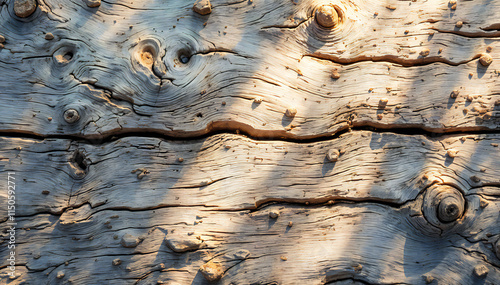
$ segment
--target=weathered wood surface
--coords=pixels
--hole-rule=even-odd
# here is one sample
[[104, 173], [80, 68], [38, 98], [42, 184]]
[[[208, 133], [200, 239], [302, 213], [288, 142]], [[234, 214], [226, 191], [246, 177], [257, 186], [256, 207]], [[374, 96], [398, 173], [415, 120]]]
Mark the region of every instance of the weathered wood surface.
[[[218, 211], [197, 207], [182, 208], [178, 207], [139, 211], [115, 210], [89, 210], [86, 206], [76, 209], [84, 212], [75, 223], [62, 223], [64, 219], [46, 214], [22, 219], [21, 226], [30, 230], [20, 230], [19, 239], [30, 241], [19, 246], [23, 250], [20, 259], [24, 273], [19, 279], [32, 280], [57, 284], [56, 274], [64, 271], [64, 278], [59, 282], [71, 284], [157, 284], [158, 280], [171, 284], [209, 284], [197, 270], [208, 261], [220, 262], [226, 274], [219, 284], [322, 284], [339, 280], [351, 279], [378, 284], [425, 284], [422, 276], [433, 276], [439, 284], [495, 284], [500, 277], [499, 263], [491, 249], [491, 237], [474, 241], [477, 234], [458, 232], [439, 237], [428, 236], [425, 231], [434, 229], [417, 227], [410, 214], [411, 203], [399, 209], [372, 203], [361, 203], [319, 207], [289, 206], [270, 206], [255, 212], [242, 211], [232, 212]], [[468, 198], [470, 211], [476, 213], [466, 219], [469, 231], [485, 231], [498, 230], [497, 223], [499, 202], [491, 203], [483, 210], [479, 208], [478, 196], [472, 194]], [[202, 242], [197, 250], [176, 253], [168, 245], [168, 241], [177, 240], [182, 243], [199, 237]], [[126, 248], [121, 245], [121, 237], [128, 233], [140, 241], [136, 247]], [[490, 270], [484, 279], [475, 276], [473, 270], [476, 265], [484, 265]], [[276, 221], [268, 216], [270, 210], [280, 210], [280, 216]], [[121, 265], [114, 266], [111, 261], [121, 259]], [[292, 221], [292, 227], [287, 226]]]
[[[104, 204], [107, 208], [143, 209], [167, 206], [202, 206], [224, 210], [254, 209], [267, 202], [320, 203], [341, 199], [357, 201], [384, 201], [388, 203], [401, 204], [416, 197], [422, 190], [434, 183], [451, 184], [463, 189], [500, 184], [498, 152], [499, 135], [485, 135], [455, 136], [444, 139], [429, 139], [423, 136], [412, 136], [358, 131], [342, 135], [338, 140], [301, 144], [278, 141], [257, 141], [236, 135], [215, 135], [203, 140], [171, 142], [153, 138], [129, 137], [102, 145], [90, 145], [69, 140], [52, 139], [40, 141], [29, 139], [3, 138], [1, 147], [8, 166], [24, 179], [18, 182], [20, 189], [30, 189], [19, 193], [20, 215], [31, 215], [43, 212], [59, 214], [69, 207], [77, 207], [89, 202], [93, 208]], [[325, 156], [330, 149], [340, 150], [341, 154], [337, 162], [329, 162]], [[457, 156], [453, 159], [446, 154], [448, 150], [458, 151]], [[79, 165], [74, 159], [76, 153], [81, 153], [82, 161]], [[42, 191], [51, 191], [46, 196]]]
[[[477, 282], [494, 283], [500, 276], [500, 266], [495, 247], [500, 234], [499, 219], [499, 135], [473, 135], [436, 138], [356, 131], [331, 141], [301, 144], [278, 141], [256, 141], [237, 135], [222, 134], [195, 141], [166, 141], [154, 138], [124, 138], [102, 145], [93, 145], [62, 139], [35, 140], [4, 137], [0, 142], [3, 171], [15, 170], [18, 180], [18, 239], [19, 276], [16, 282], [38, 280], [52, 284], [60, 271], [65, 272], [62, 281], [77, 284], [128, 283], [149, 284], [171, 280], [181, 284], [202, 284], [206, 282], [197, 269], [210, 260], [220, 263], [225, 273], [220, 284], [248, 284], [263, 283], [294, 284], [299, 280], [312, 284], [348, 280], [380, 284], [425, 284], [425, 276], [432, 276], [440, 284], [473, 284]], [[467, 202], [464, 216], [451, 224], [436, 224], [424, 211], [426, 194], [450, 184], [463, 192]], [[139, 240], [136, 248], [124, 248], [120, 242], [126, 233]], [[82, 154], [85, 175], [74, 176], [79, 166], [75, 164], [74, 155], [77, 151]], [[329, 149], [340, 149], [343, 153], [335, 163], [324, 159]], [[475, 277], [473, 269], [482, 264], [490, 271], [484, 278]], [[196, 244], [187, 252], [174, 252], [171, 243], [179, 250], [186, 244]], [[243, 261], [233, 255], [243, 249], [251, 255]], [[268, 216], [273, 209], [281, 213], [276, 221]], [[451, 160], [447, 150], [457, 151], [457, 156]], [[119, 258], [122, 265], [113, 266], [112, 261]], [[40, 161], [48, 162], [40, 168]]]
[[[456, 7], [449, 1], [344, 1], [294, 0], [212, 1], [212, 14], [202, 16], [192, 11], [193, 1], [42, 0], [32, 15], [21, 19], [14, 13], [14, 0], [0, 0], [0, 73], [0, 173], [16, 172], [17, 259], [15, 279], [8, 279], [7, 207], [0, 207], [0, 284], [209, 284], [202, 272], [213, 268], [223, 284], [497, 284], [500, 279], [500, 242], [499, 71], [500, 3], [486, 0], [458, 2]], [[337, 5], [341, 23], [331, 30], [322, 28], [313, 16], [316, 8], [331, 3]], [[483, 54], [491, 55], [493, 62], [485, 68], [478, 60]], [[0, 191], [0, 204], [7, 204], [7, 190]]]
[[[217, 129], [239, 129], [257, 136], [313, 137], [330, 134], [351, 126], [374, 126], [386, 128], [401, 126], [422, 127], [436, 132], [461, 130], [498, 129], [498, 111], [494, 104], [500, 97], [496, 71], [499, 60], [498, 30], [481, 30], [496, 24], [500, 11], [500, 4], [494, 1], [462, 1], [454, 11], [447, 1], [336, 1], [344, 16], [342, 24], [331, 30], [323, 30], [311, 16], [315, 8], [329, 1], [270, 1], [212, 1], [213, 12], [205, 17], [192, 12], [192, 1], [104, 1], [99, 8], [88, 8], [84, 1], [50, 1], [42, 1], [36, 12], [28, 18], [18, 19], [8, 1], [0, 7], [0, 30], [6, 41], [0, 53], [0, 69], [5, 75], [0, 83], [1, 131], [18, 130], [44, 135], [55, 134], [101, 135], [145, 129], [174, 136], [195, 136]], [[69, 107], [81, 112], [81, 118], [76, 124], [66, 124], [62, 115]], [[487, 68], [478, 63], [479, 54], [486, 53], [487, 45], [492, 48], [493, 63]], [[287, 107], [298, 109], [294, 120], [284, 116]], [[334, 80], [329, 76], [334, 68], [340, 69], [340, 79]], [[389, 99], [385, 110], [378, 107], [381, 98]], [[460, 90], [459, 98], [450, 99], [452, 90]], [[455, 28], [457, 20], [465, 23], [461, 29]], [[430, 54], [425, 58], [419, 54], [429, 48]], [[46, 33], [52, 33], [55, 39], [45, 40]], [[184, 56], [190, 59], [185, 65], [180, 59]], [[262, 103], [253, 103], [260, 96]], [[472, 102], [465, 101], [470, 94]]]

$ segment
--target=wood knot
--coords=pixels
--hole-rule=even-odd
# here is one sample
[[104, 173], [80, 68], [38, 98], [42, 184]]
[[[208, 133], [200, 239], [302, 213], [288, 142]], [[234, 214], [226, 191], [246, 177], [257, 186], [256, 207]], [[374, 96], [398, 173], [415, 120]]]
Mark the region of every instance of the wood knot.
[[340, 74], [338, 69], [336, 68], [334, 68], [331, 73], [331, 78], [334, 79], [339, 79], [341, 75]]
[[279, 217], [280, 213], [276, 210], [271, 210], [273, 211], [269, 212], [269, 217], [273, 219], [277, 219]]
[[450, 9], [455, 10], [456, 10], [457, 6], [457, 1], [455, 0], [451, 0], [450, 2], [449, 0], [449, 5]]
[[53, 34], [49, 32], [50, 33], [46, 33], [44, 38], [47, 40], [53, 40], [54, 39], [54, 35]]
[[132, 248], [136, 247], [139, 243], [139, 239], [129, 234], [125, 234], [122, 238], [120, 242], [121, 245], [126, 248]]
[[489, 202], [486, 200], [482, 198], [480, 198], [480, 204], [479, 204], [481, 208], [486, 208], [488, 206]]
[[225, 254], [224, 257], [225, 259], [232, 260], [246, 260], [251, 255], [250, 251], [249, 251], [245, 249], [239, 249], [235, 251], [234, 252]]
[[479, 183], [481, 180], [479, 177], [475, 176], [471, 176], [470, 179], [472, 181], [475, 183]]
[[146, 66], [150, 68], [153, 66], [154, 61], [155, 53], [152, 47], [150, 46], [145, 46], [141, 52], [140, 53], [140, 58], [142, 63]]
[[317, 23], [321, 26], [325, 28], [333, 28], [339, 24], [340, 20], [339, 14], [336, 8], [332, 5], [323, 5], [316, 9], [315, 14], [315, 18]]
[[386, 98], [381, 98], [379, 102], [379, 108], [381, 109], [385, 109], [388, 103], [388, 99]]
[[425, 218], [431, 223], [436, 226], [453, 222], [461, 218], [465, 211], [465, 199], [462, 193], [455, 188], [447, 185], [437, 185], [437, 186], [430, 188], [426, 194], [423, 207]]
[[221, 279], [222, 275], [224, 274], [223, 267], [218, 263], [213, 262], [209, 262], [201, 266], [199, 270], [205, 278], [206, 279], [211, 282], [217, 281], [217, 280]]
[[138, 63], [149, 70], [151, 72], [159, 79], [166, 77], [167, 69], [162, 60], [163, 55], [164, 57], [164, 52], [161, 48], [161, 45], [159, 41], [155, 39], [145, 39], [140, 42], [136, 47], [134, 52], [135, 56], [135, 60], [134, 63]]
[[363, 266], [361, 264], [357, 263], [355, 264], [350, 265], [352, 266], [352, 268], [356, 271], [354, 272], [360, 273], [362, 270]]
[[435, 280], [433, 276], [429, 275], [426, 275], [422, 276], [422, 279], [426, 282], [424, 283], [429, 284], [431, 283]]
[[485, 277], [488, 273], [489, 272], [488, 268], [484, 265], [477, 265], [476, 267], [475, 265], [474, 271], [473, 271], [476, 276], [480, 278], [481, 278]]
[[64, 112], [64, 119], [67, 123], [72, 124], [76, 122], [80, 119], [80, 116], [77, 110], [73, 109], [69, 109]]
[[193, 6], [193, 10], [197, 13], [201, 15], [207, 15], [211, 13], [212, 12], [212, 8], [211, 4], [209, 0], [197, 0]]
[[84, 0], [85, 4], [89, 7], [92, 8], [99, 7], [101, 4], [101, 0]]
[[202, 246], [203, 241], [198, 237], [187, 235], [189, 236], [174, 236], [166, 240], [166, 242], [169, 248], [173, 250], [174, 252], [181, 253], [190, 251], [194, 251], [198, 249]]
[[288, 108], [285, 113], [285, 116], [291, 118], [295, 117], [296, 113], [297, 115], [297, 110], [294, 108]]
[[457, 98], [460, 92], [459, 90], [454, 90], [450, 93], [450, 97], [454, 99]]
[[64, 46], [60, 48], [53, 54], [53, 58], [56, 64], [60, 65], [64, 65], [69, 63], [74, 57], [76, 52], [76, 50], [74, 46]]
[[132, 174], [137, 173], [137, 178], [140, 179], [144, 178], [146, 175], [150, 174], [150, 171], [144, 168], [140, 169], [136, 169], [131, 171]]
[[479, 59], [479, 61], [481, 65], [486, 67], [490, 65], [492, 63], [493, 59], [491, 55], [489, 54], [482, 54]]
[[334, 162], [338, 161], [340, 154], [340, 152], [336, 149], [330, 149], [327, 154], [327, 158], [330, 162]]
[[25, 18], [33, 14], [37, 7], [37, 2], [34, 0], [15, 0], [14, 3], [14, 11], [16, 15], [17, 16], [21, 18]]
[[81, 179], [85, 177], [87, 175], [89, 162], [85, 155], [83, 151], [77, 150], [73, 155], [70, 161], [70, 166], [71, 172], [74, 178], [77, 179]]
[[446, 223], [454, 221], [458, 219], [462, 214], [464, 210], [464, 202], [462, 196], [453, 195], [449, 196], [443, 198], [440, 202], [438, 206], [438, 217], [441, 221]]
[[447, 153], [448, 157], [453, 158], [454, 158], [458, 156], [458, 152], [459, 151], [455, 150], [449, 149], [451, 150], [447, 150]]
[[420, 56], [425, 57], [426, 57], [430, 54], [430, 50], [427, 48], [423, 48], [420, 53]]
[[117, 258], [113, 260], [112, 263], [113, 266], [117, 266], [122, 264], [122, 261], [118, 258]]

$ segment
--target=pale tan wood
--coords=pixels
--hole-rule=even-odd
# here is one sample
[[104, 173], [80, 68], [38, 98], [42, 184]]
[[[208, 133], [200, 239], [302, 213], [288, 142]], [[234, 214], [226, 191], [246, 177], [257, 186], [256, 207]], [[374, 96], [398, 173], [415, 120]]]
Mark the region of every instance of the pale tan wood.
[[[69, 207], [78, 207], [88, 202], [93, 208], [104, 204], [106, 208], [121, 209], [149, 209], [166, 206], [203, 206], [210, 208], [233, 210], [253, 209], [268, 202], [280, 202], [322, 204], [332, 200], [347, 200], [401, 204], [416, 197], [419, 192], [435, 182], [456, 185], [466, 193], [473, 191], [474, 187], [500, 184], [498, 151], [499, 135], [480, 135], [452, 136], [439, 139], [430, 139], [423, 136], [410, 136], [362, 131], [355, 131], [345, 134], [336, 140], [303, 144], [279, 141], [255, 141], [242, 136], [225, 134], [217, 135], [202, 140], [186, 141], [166, 141], [154, 138], [131, 137], [104, 144], [92, 145], [66, 140], [53, 139], [40, 141], [29, 139], [3, 138], [0, 144], [6, 170], [13, 170], [22, 178], [17, 181], [19, 188], [24, 190], [18, 194], [19, 215], [30, 215], [43, 212], [60, 214]], [[329, 162], [326, 154], [333, 149], [342, 152], [337, 162]], [[455, 159], [448, 156], [448, 149], [457, 152]], [[81, 154], [81, 163], [74, 159], [77, 152]], [[6, 198], [7, 193], [1, 192], [0, 197]], [[0, 209], [5, 218], [6, 209]]]
[[[42, 0], [33, 14], [22, 19], [14, 16], [13, 1], [0, 1], [0, 134], [0, 173], [14, 171], [17, 178], [17, 278], [8, 281], [6, 207], [0, 208], [0, 257], [0, 283], [25, 284], [209, 284], [203, 273], [222, 270], [220, 284], [495, 284], [500, 278], [499, 176], [498, 64], [500, 3], [493, 1], [460, 1], [454, 9], [449, 1], [349, 1], [297, 0], [212, 1], [212, 13], [202, 16], [193, 11], [193, 1]], [[337, 5], [341, 24], [330, 30], [322, 29], [312, 16], [316, 8], [329, 3]], [[484, 68], [479, 59], [485, 54], [492, 56], [492, 64]], [[0, 190], [0, 204], [5, 205], [7, 193]], [[435, 137], [441, 131], [454, 134]]]
[[[291, 283], [302, 278], [311, 284], [348, 279], [371, 283], [394, 283], [423, 284], [425, 275], [444, 282], [470, 284], [479, 280], [473, 273], [474, 266], [483, 265], [490, 271], [485, 278], [492, 281], [498, 278], [500, 263], [495, 255], [495, 244], [500, 232], [498, 225], [498, 135], [465, 135], [430, 139], [426, 137], [355, 131], [330, 141], [302, 144], [273, 141], [254, 141], [241, 136], [224, 134], [212, 136], [204, 140], [171, 142], [150, 138], [133, 137], [95, 146], [69, 140], [53, 139], [39, 141], [31, 139], [2, 138], [3, 169], [15, 171], [18, 178], [18, 218], [20, 222], [17, 239], [24, 241], [18, 248], [20, 261], [29, 271], [19, 270], [19, 280], [43, 279], [50, 283], [61, 270], [65, 280], [78, 284], [98, 284], [104, 281], [114, 285], [142, 280], [138, 284], [167, 280], [185, 284], [205, 284], [198, 268], [213, 258], [226, 268], [219, 284], [263, 282]], [[463, 193], [467, 202], [464, 216], [452, 224], [438, 224], [429, 216], [437, 210], [432, 208], [424, 214], [426, 193], [450, 184]], [[326, 159], [327, 150], [341, 149], [342, 154], [334, 164]], [[87, 162], [86, 177], [75, 176], [70, 173]], [[241, 264], [233, 259], [243, 251], [252, 254]], [[76, 149], [83, 157], [79, 163], [74, 159]], [[275, 220], [269, 217], [273, 210], [280, 216]], [[122, 261], [122, 265], [111, 265], [118, 258]], [[456, 156], [451, 160], [448, 150], [453, 150]], [[39, 161], [51, 162], [42, 168]]]
[[[97, 8], [89, 8], [81, 1], [51, 1], [43, 3], [34, 15], [21, 21], [13, 17], [10, 5], [2, 5], [0, 13], [5, 20], [0, 25], [1, 34], [6, 37], [5, 48], [0, 51], [0, 70], [6, 75], [0, 84], [2, 108], [0, 130], [30, 132], [40, 134], [67, 134], [99, 136], [145, 129], [174, 136], [195, 136], [217, 129], [233, 130], [240, 129], [255, 136], [288, 137], [312, 137], [334, 133], [352, 126], [373, 126], [384, 128], [409, 126], [423, 128], [435, 132], [498, 128], [498, 111], [495, 106], [500, 91], [496, 82], [499, 46], [493, 38], [495, 31], [484, 31], [481, 37], [464, 36], [456, 33], [480, 33], [480, 28], [494, 25], [499, 12], [498, 3], [490, 1], [463, 1], [452, 11], [446, 1], [406, 2], [395, 3], [358, 1], [337, 3], [344, 14], [344, 23], [330, 31], [322, 30], [311, 16], [315, 8], [326, 1], [301, 1], [297, 6], [290, 1], [239, 1], [233, 2], [213, 1], [213, 12], [205, 17], [192, 12], [190, 1], [107, 1]], [[81, 112], [81, 120], [74, 124], [65, 123], [62, 113], [71, 107]], [[492, 47], [493, 63], [486, 69], [476, 60], [488, 47]], [[155, 66], [141, 63], [142, 51], [147, 45]], [[435, 30], [453, 30], [458, 19], [466, 23], [458, 32], [450, 33]], [[287, 108], [295, 108], [298, 114], [292, 119], [284, 116]], [[184, 53], [192, 58], [186, 65], [179, 62], [179, 55]], [[329, 75], [335, 67], [342, 77], [334, 81]], [[379, 100], [388, 98], [387, 108], [379, 109]], [[453, 90], [461, 91], [457, 99], [449, 98]], [[430, 55], [423, 58], [419, 52], [429, 48]], [[50, 32], [56, 37], [46, 41], [45, 34]], [[72, 60], [64, 60], [69, 52]], [[263, 103], [253, 103], [259, 97]], [[393, 4], [396, 10], [386, 9]], [[471, 95], [472, 102], [465, 101]]]
[[[426, 284], [423, 277], [430, 276], [438, 283], [451, 284], [494, 284], [500, 277], [500, 263], [491, 250], [492, 237], [486, 237], [486, 233], [497, 234], [498, 199], [489, 199], [490, 204], [484, 209], [479, 208], [479, 195], [467, 196], [469, 203], [469, 214], [462, 223], [467, 224], [467, 230], [452, 232], [438, 238], [428, 235], [433, 230], [432, 226], [417, 227], [419, 218], [411, 208], [418, 209], [412, 201], [399, 208], [371, 203], [340, 204], [329, 206], [272, 205], [254, 212], [244, 211], [229, 212], [212, 210], [202, 207], [175, 207], [138, 211], [95, 209], [83, 219], [64, 225], [58, 222], [57, 216], [43, 214], [20, 219], [19, 239], [27, 241], [18, 246], [19, 262], [29, 269], [31, 273], [18, 276], [19, 280], [53, 283], [58, 282], [69, 284], [156, 284], [160, 281], [170, 284], [209, 284], [197, 270], [208, 261], [220, 263], [225, 272], [218, 284], [253, 284], [261, 282], [276, 282], [280, 284], [323, 284], [340, 280], [355, 280], [372, 284]], [[175, 253], [167, 244], [172, 237], [188, 239], [195, 235], [203, 241], [199, 250]], [[136, 247], [124, 248], [119, 242], [126, 233], [140, 240]], [[472, 272], [476, 265], [485, 265], [489, 273], [483, 278], [476, 277]], [[277, 219], [271, 219], [268, 214], [277, 210], [280, 214]], [[64, 278], [60, 281], [55, 277], [58, 272], [64, 272]], [[121, 265], [113, 265], [112, 260], [121, 260]], [[477, 238], [476, 243], [467, 240]]]

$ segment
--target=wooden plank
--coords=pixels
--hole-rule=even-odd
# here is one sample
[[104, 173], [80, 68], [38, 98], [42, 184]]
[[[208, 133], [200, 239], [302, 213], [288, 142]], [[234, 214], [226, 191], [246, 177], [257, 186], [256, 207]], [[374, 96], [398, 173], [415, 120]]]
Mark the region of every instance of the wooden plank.
[[[500, 277], [500, 263], [491, 249], [491, 244], [500, 233], [497, 225], [499, 201], [496, 197], [488, 197], [490, 204], [484, 209], [479, 206], [480, 195], [467, 196], [468, 206], [466, 217], [458, 224], [459, 228], [440, 237], [430, 235], [435, 229], [431, 225], [419, 226], [422, 218], [414, 212], [420, 209], [414, 200], [401, 207], [392, 207], [375, 203], [360, 203], [319, 206], [273, 205], [254, 211], [219, 211], [198, 207], [170, 207], [140, 211], [93, 209], [83, 206], [72, 211], [84, 212], [79, 219], [70, 219], [66, 213], [61, 216], [43, 214], [19, 219], [17, 240], [21, 241], [17, 248], [19, 267], [29, 271], [20, 271], [18, 281], [32, 282], [76, 284], [163, 284], [209, 284], [198, 269], [208, 262], [219, 263], [224, 273], [218, 284], [295, 284], [299, 283], [322, 284], [339, 280], [353, 280], [365, 284], [426, 284], [425, 278], [434, 278], [434, 283], [453, 284], [494, 284]], [[178, 253], [168, 246], [169, 241], [186, 242], [194, 238], [200, 238], [202, 242], [198, 249]], [[129, 248], [122, 246], [122, 238], [127, 234], [137, 241], [137, 245]], [[480, 278], [473, 274], [475, 266], [485, 266], [489, 272]], [[271, 211], [279, 211], [279, 217], [275, 220], [268, 216]], [[65, 274], [60, 280], [55, 276]]]
[[[301, 1], [296, 6], [290, 1], [212, 1], [213, 11], [209, 16], [200, 16], [191, 10], [192, 3], [184, 1], [105, 1], [97, 8], [88, 8], [83, 1], [50, 0], [43, 2], [31, 17], [19, 19], [14, 16], [11, 4], [0, 5], [1, 22], [0, 30], [6, 41], [0, 52], [0, 73], [4, 75], [0, 85], [0, 129], [4, 132], [27, 132], [45, 135], [81, 135], [98, 137], [141, 130], [177, 136], [196, 136], [219, 129], [244, 131], [256, 137], [283, 137], [308, 138], [328, 135], [350, 127], [374, 126], [381, 128], [407, 127], [422, 128], [433, 132], [498, 129], [498, 110], [495, 104], [500, 98], [497, 69], [499, 45], [493, 39], [499, 33], [492, 30], [500, 10], [494, 1], [462, 1], [454, 11], [446, 1], [406, 2], [367, 1], [361, 0], [338, 3], [344, 17], [341, 25], [330, 31], [322, 30], [311, 15], [321, 1]], [[64, 111], [74, 108], [80, 112], [80, 121], [70, 124], [64, 120]], [[487, 69], [477, 62], [489, 45], [493, 62]], [[140, 58], [147, 51], [157, 63], [152, 66]], [[298, 112], [293, 119], [283, 116], [288, 108], [295, 108]], [[329, 76], [334, 68], [338, 68], [341, 78], [334, 80]], [[461, 91], [457, 99], [449, 98], [453, 90]], [[419, 56], [422, 49], [429, 49], [429, 57]], [[378, 102], [388, 98], [387, 106], [381, 109]], [[466, 23], [459, 29], [453, 27], [458, 20]], [[185, 65], [181, 61], [181, 56], [191, 57]], [[45, 40], [46, 33], [52, 33], [55, 39]], [[263, 103], [253, 103], [259, 97]]]
[[[315, 9], [330, 1], [306, 0], [212, 1], [212, 13], [202, 16], [192, 11], [193, 1], [55, 0], [27, 1], [38, 5], [33, 13], [12, 1], [0, 0], [0, 172], [5, 182], [15, 176], [16, 278], [9, 279], [9, 231], [12, 214], [0, 207], [0, 284], [212, 284], [272, 284], [494, 284], [500, 279], [499, 120], [498, 49], [500, 3], [484, 0], [459, 2], [455, 8], [452, 1], [336, 1], [341, 24], [325, 30], [314, 17]], [[0, 204], [7, 205], [9, 192], [0, 190]], [[480, 64], [483, 57], [491, 57], [491, 66]]]
[[[55, 139], [42, 140], [11, 138], [1, 138], [0, 155], [5, 157], [5, 171], [15, 171], [19, 177], [17, 187], [22, 189], [18, 195], [19, 215], [29, 215], [40, 213], [60, 214], [69, 207], [78, 207], [88, 202], [93, 208], [102, 205], [106, 208], [140, 210], [166, 206], [204, 206], [208, 208], [232, 210], [253, 209], [270, 202], [322, 204], [332, 200], [367, 201], [379, 201], [398, 205], [416, 197], [421, 191], [434, 183], [454, 184], [466, 194], [478, 187], [500, 184], [498, 172], [499, 167], [498, 146], [500, 138], [497, 134], [483, 135], [451, 136], [431, 139], [424, 137], [362, 131], [354, 131], [334, 140], [302, 144], [279, 141], [256, 141], [239, 135], [221, 134], [200, 140], [184, 141], [167, 141], [155, 138], [135, 137], [122, 138], [105, 144], [94, 145], [69, 140]], [[338, 150], [341, 154], [336, 162], [329, 161], [326, 156], [330, 150]], [[0, 197], [6, 198], [7, 193], [0, 193]], [[0, 209], [4, 218], [6, 209]]]

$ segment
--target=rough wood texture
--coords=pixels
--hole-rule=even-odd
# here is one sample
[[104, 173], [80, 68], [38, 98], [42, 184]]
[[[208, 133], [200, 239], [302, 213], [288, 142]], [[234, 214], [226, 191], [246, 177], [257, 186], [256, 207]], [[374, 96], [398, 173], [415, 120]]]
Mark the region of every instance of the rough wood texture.
[[[21, 245], [20, 263], [32, 273], [22, 275], [19, 280], [38, 280], [52, 284], [57, 281], [56, 274], [62, 270], [65, 274], [62, 283], [81, 284], [120, 284], [136, 282], [140, 284], [156, 284], [157, 280], [177, 282], [171, 284], [207, 284], [198, 268], [209, 261], [221, 263], [225, 273], [219, 284], [258, 284], [262, 283], [295, 284], [302, 282], [309, 284], [322, 284], [348, 278], [378, 284], [425, 284], [422, 275], [433, 276], [439, 284], [472, 284], [476, 282], [495, 283], [500, 277], [499, 263], [491, 249], [491, 238], [479, 241], [467, 240], [478, 236], [467, 232], [455, 233], [436, 238], [426, 235], [427, 228], [417, 228], [407, 207], [397, 208], [369, 203], [314, 207], [292, 206], [270, 206], [255, 212], [241, 211], [235, 212], [215, 211], [198, 207], [181, 208], [177, 207], [138, 211], [96, 209], [88, 211], [73, 223], [64, 223], [55, 216], [46, 214], [37, 215], [35, 220], [23, 217], [21, 226], [30, 230], [20, 230], [19, 239], [33, 241]], [[469, 199], [469, 211], [480, 211], [468, 218], [472, 224], [481, 222], [482, 226], [470, 227], [472, 231], [496, 229], [499, 203], [491, 204], [484, 210], [479, 210], [478, 196], [472, 195]], [[203, 242], [198, 250], [177, 253], [168, 246], [169, 239], [185, 241], [198, 236]], [[119, 243], [125, 233], [141, 240], [135, 248], [125, 248]], [[490, 270], [485, 279], [474, 276], [473, 269], [478, 265], [484, 265]], [[269, 210], [280, 210], [280, 217], [275, 220], [268, 217]], [[121, 265], [113, 266], [112, 260], [121, 260]], [[287, 226], [293, 220], [292, 227]]]
[[[407, 136], [388, 133], [376, 133], [360, 131], [346, 134], [336, 140], [305, 144], [300, 144], [277, 141], [256, 141], [237, 135], [215, 135], [203, 140], [170, 142], [154, 138], [129, 137], [102, 145], [90, 145], [69, 140], [52, 139], [40, 141], [29, 139], [3, 138], [2, 143], [3, 154], [10, 168], [25, 179], [18, 181], [20, 189], [31, 189], [19, 193], [20, 215], [30, 215], [42, 212], [59, 214], [68, 207], [76, 207], [89, 202], [93, 208], [103, 204], [111, 208], [142, 209], [163, 206], [201, 206], [229, 210], [252, 209], [268, 202], [325, 203], [333, 199], [380, 201], [397, 204], [413, 199], [425, 188], [436, 182], [456, 185], [462, 189], [500, 183], [498, 172], [500, 165], [497, 159], [498, 147], [492, 146], [500, 143], [498, 135], [455, 136], [444, 139], [429, 139], [423, 136]], [[342, 153], [337, 163], [327, 161], [326, 155], [330, 149], [339, 149]], [[457, 157], [451, 159], [447, 153], [448, 148], [457, 151]], [[74, 156], [79, 153], [83, 157], [79, 166]], [[50, 191], [49, 195], [42, 194], [44, 190]], [[41, 168], [40, 162], [46, 162]]]
[[[0, 68], [5, 75], [0, 86], [1, 113], [0, 126], [2, 130], [17, 130], [44, 135], [53, 134], [100, 135], [146, 129], [175, 136], [195, 136], [217, 129], [239, 129], [257, 136], [313, 137], [333, 133], [351, 126], [402, 127], [420, 127], [437, 132], [463, 130], [498, 129], [499, 117], [495, 102], [500, 99], [496, 72], [500, 47], [494, 39], [500, 32], [480, 30], [496, 24], [500, 11], [500, 4], [494, 1], [461, 1], [456, 10], [451, 10], [447, 1], [388, 2], [384, 1], [336, 1], [344, 20], [332, 30], [321, 28], [312, 17], [314, 9], [325, 1], [267, 1], [212, 1], [213, 12], [205, 17], [192, 11], [191, 1], [105, 1], [97, 8], [90, 8], [82, 1], [42, 1], [33, 16], [21, 19], [14, 16], [11, 4], [0, 5], [0, 30], [6, 41], [0, 53]], [[62, 119], [67, 108], [76, 108], [81, 114], [80, 122], [69, 124]], [[490, 46], [493, 63], [484, 68], [477, 60]], [[296, 108], [297, 114], [292, 120], [284, 115], [287, 108]], [[341, 77], [335, 80], [330, 77], [333, 68], [338, 69]], [[389, 99], [385, 109], [378, 108], [381, 98]], [[457, 99], [449, 98], [453, 90], [461, 91]], [[454, 28], [458, 19], [465, 23], [461, 29]], [[55, 39], [45, 40], [46, 33], [52, 33]], [[429, 49], [429, 56], [423, 57], [420, 52]], [[253, 103], [258, 96], [263, 103]], [[470, 94], [472, 102], [465, 101]]]
[[465, 1], [269, 0], [213, 1], [159, 0], [137, 1], [111, 0], [0, 0], [0, 172], [4, 182], [9, 171], [16, 172], [16, 277], [9, 279], [7, 191], [0, 190], [0, 284], [361, 284], [497, 284], [500, 279], [500, 112], [499, 62], [500, 2], [485, 0]]
[[[58, 272], [64, 271], [64, 280], [76, 284], [121, 284], [129, 281], [144, 284], [172, 280], [182, 284], [203, 284], [205, 280], [197, 270], [210, 259], [223, 265], [224, 275], [220, 284], [249, 284], [274, 282], [291, 285], [296, 280], [317, 284], [347, 279], [380, 284], [423, 284], [426, 275], [446, 284], [470, 284], [481, 281], [494, 283], [500, 276], [500, 262], [495, 255], [495, 243], [499, 236], [499, 159], [496, 145], [500, 142], [500, 135], [473, 135], [436, 138], [356, 131], [342, 136], [336, 140], [299, 145], [280, 141], [256, 141], [236, 135], [220, 134], [199, 141], [171, 142], [153, 138], [130, 137], [96, 146], [69, 140], [53, 139], [43, 140], [4, 138], [0, 142], [3, 170], [15, 170], [18, 177], [25, 177], [18, 185], [19, 239], [25, 241], [18, 248], [20, 265], [25, 266], [18, 281], [41, 280], [54, 281]], [[428, 194], [450, 185], [464, 193], [466, 211], [460, 219], [449, 224], [440, 223], [435, 217], [436, 207], [427, 208]], [[77, 151], [83, 155], [81, 165], [87, 164], [82, 179], [75, 179], [75, 155]], [[473, 275], [473, 269], [479, 265], [485, 265], [489, 272], [484, 279]], [[342, 152], [337, 162], [327, 161], [326, 152], [333, 148]], [[280, 216], [273, 220], [268, 213], [277, 210]], [[126, 233], [132, 235], [124, 248], [123, 237]], [[233, 255], [245, 256], [247, 250], [251, 255], [243, 261]], [[449, 158], [448, 150], [456, 151], [456, 158]], [[51, 162], [40, 168], [40, 161]], [[117, 259], [122, 263], [114, 266], [112, 261]]]

